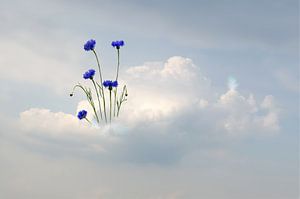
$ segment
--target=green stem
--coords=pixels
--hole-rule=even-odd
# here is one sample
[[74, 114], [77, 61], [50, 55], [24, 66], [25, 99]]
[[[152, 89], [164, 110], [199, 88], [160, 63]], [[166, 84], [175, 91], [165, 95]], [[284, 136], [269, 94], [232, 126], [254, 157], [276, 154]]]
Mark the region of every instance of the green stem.
[[91, 105], [95, 114], [97, 122], [99, 125], [99, 120], [96, 109], [95, 110], [95, 106], [93, 102], [90, 102]]
[[[96, 58], [97, 63], [99, 71], [100, 84], [102, 85], [103, 81], [102, 76], [100, 63], [96, 52], [95, 50], [92, 50]], [[107, 119], [106, 108], [105, 97], [103, 88], [101, 85], [102, 95], [103, 103], [104, 115], [106, 123], [107, 123]]]
[[101, 105], [99, 97], [98, 89], [97, 88], [94, 80], [92, 79], [91, 79], [93, 83], [94, 87], [96, 91], [97, 98], [98, 100], [99, 108], [101, 119], [103, 119]]
[[97, 54], [95, 50], [92, 50], [96, 58], [97, 63], [99, 71], [100, 83], [102, 83], [103, 82], [101, 68], [99, 60]]
[[110, 124], [111, 122], [112, 110], [112, 106], [111, 93], [111, 89], [109, 90], [110, 94]]
[[87, 99], [89, 103], [92, 107], [96, 118], [98, 123], [99, 123], [99, 120], [95, 107], [92, 97], [91, 92], [87, 91], [83, 86], [78, 83], [78, 84], [73, 87], [73, 92], [71, 93], [74, 93], [75, 89], [78, 87], [82, 89], [85, 93], [87, 97]]
[[116, 115], [116, 104], [117, 98], [116, 100], [117, 96], [117, 86], [114, 91], [114, 112], [113, 110], [114, 114], [114, 118]]
[[117, 118], [119, 116], [120, 106], [119, 106], [117, 110]]
[[119, 70], [120, 64], [120, 53], [118, 48], [117, 51], [117, 69], [116, 78], [116, 82], [118, 79]]
[[[116, 82], [118, 79], [119, 72], [120, 62], [120, 52], [118, 48], [117, 51], [117, 67], [116, 78]], [[117, 90], [118, 90], [116, 86], [114, 93], [114, 116], [116, 116], [116, 108], [117, 94]], [[118, 114], [117, 115], [118, 117]]]
[[82, 89], [85, 93], [87, 95], [88, 95], [86, 91], [83, 86], [81, 86], [78, 82], [78, 84], [74, 86], [71, 94], [73, 95], [75, 91], [76, 88], [78, 87]]
[[92, 125], [91, 121], [89, 121], [86, 117], [85, 119], [88, 123]]
[[122, 95], [121, 93], [119, 104], [118, 102], [117, 113], [117, 118], [119, 115], [120, 109], [123, 102], [128, 100], [126, 99], [127, 95], [127, 89], [126, 84], [123, 88]]

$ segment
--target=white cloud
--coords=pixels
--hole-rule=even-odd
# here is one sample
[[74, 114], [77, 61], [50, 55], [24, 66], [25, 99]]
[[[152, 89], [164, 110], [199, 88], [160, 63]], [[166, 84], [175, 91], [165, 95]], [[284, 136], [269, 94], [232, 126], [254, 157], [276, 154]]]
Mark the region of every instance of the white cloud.
[[273, 96], [270, 95], [266, 96], [260, 106], [257, 106], [256, 100], [252, 94], [247, 98], [243, 96], [237, 91], [231, 89], [226, 93], [222, 95], [216, 105], [218, 107], [226, 111], [226, 115], [225, 119], [222, 125], [229, 133], [233, 135], [237, 135], [250, 132], [254, 134], [262, 132], [268, 133], [272, 132], [275, 133], [279, 130], [278, 117], [278, 109], [275, 105]]
[[193, 64], [192, 60], [188, 58], [184, 58], [179, 56], [175, 56], [168, 59], [160, 73], [163, 76], [161, 77], [167, 78], [171, 77], [176, 79], [180, 81], [189, 81], [193, 79], [197, 78], [197, 74], [198, 72], [197, 67]]
[[[169, 58], [165, 63], [147, 63], [142, 66], [131, 67], [126, 71], [126, 75], [124, 81], [128, 84], [130, 99], [126, 107], [133, 107], [130, 113], [136, 113], [137, 111], [148, 112], [145, 114], [159, 115], [163, 116], [172, 115], [173, 112], [179, 111], [198, 102], [199, 95], [207, 98], [211, 97], [210, 86], [211, 83], [209, 79], [202, 75], [199, 68], [194, 65], [191, 59], [178, 56]], [[140, 117], [141, 113], [137, 113], [137, 117]]]
[[[249, 199], [258, 198], [289, 199], [297, 197], [298, 184], [295, 152], [294, 132], [297, 128], [295, 114], [289, 115], [283, 135], [274, 139], [238, 143], [236, 138], [232, 146], [223, 136], [243, 137], [270, 134], [280, 131], [281, 117], [276, 102], [278, 97], [283, 104], [289, 96], [276, 89], [275, 97], [261, 97], [260, 91], [275, 88], [267, 84], [249, 95], [243, 89], [250, 77], [258, 71], [266, 71], [262, 83], [271, 82], [269, 75], [278, 65], [288, 66], [294, 59], [298, 36], [296, 31], [298, 19], [296, 1], [263, 1], [251, 1], [230, 5], [226, 2], [201, 5], [160, 2], [156, 4], [133, 1], [94, 1], [89, 3], [78, 1], [31, 1], [12, 0], [2, 4], [0, 10], [1, 36], [0, 78], [3, 84], [0, 96], [3, 107], [0, 117], [0, 198], [32, 198], [114, 199], [123, 198], [160, 199], [237, 198]], [[162, 63], [147, 63], [140, 67], [131, 68], [135, 72], [122, 75], [129, 88], [129, 99], [119, 119], [110, 126], [102, 125], [97, 128], [77, 119], [75, 110], [87, 108], [84, 101], [74, 106], [74, 113], [70, 109], [69, 98], [64, 99], [52, 94], [52, 90], [59, 90], [65, 96], [84, 71], [78, 68], [80, 63], [84, 67], [94, 65], [94, 60], [81, 62], [82, 52], [78, 47], [82, 41], [87, 35], [94, 36], [100, 35], [106, 41], [122, 35], [130, 44], [128, 49], [146, 49], [150, 53], [164, 57], [171, 46], [172, 50], [198, 56], [202, 53], [204, 59], [210, 60], [207, 66], [216, 79], [229, 71], [244, 80], [234, 94], [225, 89], [222, 93], [211, 85], [209, 80], [190, 59], [177, 56]], [[296, 94], [299, 89], [297, 76], [277, 77], [281, 84]], [[126, 61], [135, 62], [148, 55], [141, 50], [137, 50], [133, 56], [127, 51]], [[29, 109], [20, 114], [20, 126], [16, 125], [15, 114], [25, 107], [54, 107], [62, 112], [41, 108]], [[48, 98], [35, 96], [37, 87], [53, 97]], [[266, 69], [263, 65], [268, 58], [277, 63]], [[21, 89], [29, 95], [13, 93], [21, 90], [15, 84], [33, 87]], [[238, 75], [240, 69], [248, 70], [249, 78]], [[108, 45], [100, 51], [106, 53], [114, 50]], [[145, 26], [145, 21], [155, 21], [154, 26]], [[256, 12], [256, 16], [244, 14]], [[104, 63], [105, 69], [109, 70], [108, 64]], [[149, 45], [154, 39], [159, 41]]]
[[280, 129], [279, 122], [279, 117], [280, 109], [276, 106], [275, 101], [273, 96], [269, 95], [267, 96], [266, 96], [261, 104], [261, 108], [267, 110], [267, 114], [263, 117], [262, 116], [260, 123], [261, 121], [262, 126], [266, 128], [276, 132]]
[[[129, 93], [128, 100], [124, 105], [119, 118], [115, 119], [112, 125], [89, 126], [86, 122], [78, 120], [75, 116], [61, 112], [51, 112], [50, 110], [33, 108], [21, 113], [20, 117], [21, 127], [28, 132], [38, 132], [49, 135], [58, 139], [67, 135], [86, 137], [91, 135], [100, 140], [101, 144], [89, 138], [82, 138], [83, 146], [91, 150], [107, 151], [112, 149], [111, 156], [116, 158], [121, 157], [143, 162], [145, 153], [150, 154], [147, 161], [170, 162], [178, 160], [184, 153], [197, 145], [193, 146], [193, 142], [198, 143], [201, 136], [208, 136], [213, 143], [215, 134], [222, 137], [231, 136], [238, 137], [266, 135], [278, 132], [279, 128], [278, 109], [271, 95], [266, 96], [262, 102], [258, 103], [253, 94], [245, 97], [235, 89], [230, 89], [218, 97], [208, 78], [202, 75], [199, 68], [188, 58], [176, 56], [169, 59], [164, 63], [157, 62], [129, 68], [120, 83], [126, 82]], [[88, 112], [88, 118], [92, 120], [92, 110], [85, 100], [78, 103], [77, 112], [85, 108]], [[165, 157], [171, 149], [174, 156]]]
[[61, 112], [51, 112], [51, 111], [47, 109], [32, 108], [30, 109], [25, 111], [21, 113], [20, 114], [20, 122], [22, 127], [27, 131], [36, 131], [42, 133], [54, 133], [57, 137], [61, 134], [68, 133], [81, 133], [89, 129], [90, 128], [87, 124], [83, 122], [78, 120], [75, 116]]
[[261, 102], [261, 107], [265, 109], [271, 110], [277, 107], [275, 106], [274, 101], [274, 97], [270, 95], [266, 96], [265, 97], [262, 103]]

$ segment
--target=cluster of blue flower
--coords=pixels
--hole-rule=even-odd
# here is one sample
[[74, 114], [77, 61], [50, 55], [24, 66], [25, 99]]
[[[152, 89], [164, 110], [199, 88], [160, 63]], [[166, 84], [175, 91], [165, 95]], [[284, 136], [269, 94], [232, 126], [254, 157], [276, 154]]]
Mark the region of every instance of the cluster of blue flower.
[[86, 118], [87, 114], [87, 111], [86, 110], [83, 110], [79, 111], [77, 116], [80, 120]]
[[120, 49], [121, 46], [124, 46], [124, 41], [122, 40], [120, 41], [113, 41], [111, 44], [112, 46], [118, 48], [116, 49]]
[[112, 90], [113, 87], [117, 87], [118, 85], [118, 81], [105, 80], [103, 83], [103, 85], [106, 89], [108, 87], [109, 90]]
[[[102, 120], [108, 121], [107, 117], [106, 108], [107, 110], [106, 103], [106, 99], [105, 95], [104, 88], [108, 88], [109, 94], [109, 102], [110, 100], [109, 109], [109, 121], [111, 122], [113, 116], [118, 117], [122, 103], [126, 101], [128, 96], [127, 89], [126, 85], [124, 85], [119, 98], [118, 97], [118, 93], [117, 89], [118, 85], [118, 78], [120, 63], [120, 47], [125, 45], [123, 40], [118, 41], [114, 41], [110, 44], [117, 49], [117, 72], [115, 80], [103, 80], [101, 70], [101, 66], [99, 61], [98, 56], [95, 50], [96, 41], [92, 39], [87, 41], [84, 45], [84, 51], [92, 51], [95, 55], [99, 71], [99, 76], [100, 84], [94, 80], [94, 77], [96, 72], [94, 69], [90, 69], [83, 74], [83, 79], [89, 79], [92, 81], [95, 92], [97, 96], [98, 103], [98, 107], [95, 105], [91, 89], [83, 86], [79, 83], [73, 87], [73, 91], [69, 96], [73, 96], [75, 89], [79, 88], [83, 90], [87, 97], [87, 99], [93, 110], [94, 116], [98, 123]], [[87, 119], [88, 111], [84, 110], [79, 111], [77, 116], [80, 120], [84, 119], [91, 124], [91, 121]], [[114, 103], [112, 100], [112, 91], [114, 95]], [[100, 116], [100, 120], [99, 118], [98, 114]]]
[[83, 74], [83, 78], [86, 79], [93, 79], [93, 77], [95, 74], [95, 70], [93, 69], [91, 69], [89, 70]]

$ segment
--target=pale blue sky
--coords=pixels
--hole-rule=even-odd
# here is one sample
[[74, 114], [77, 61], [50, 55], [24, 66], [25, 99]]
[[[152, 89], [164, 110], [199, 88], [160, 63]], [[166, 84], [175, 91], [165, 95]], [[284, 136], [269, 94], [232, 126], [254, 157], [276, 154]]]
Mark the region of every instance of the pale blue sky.
[[[241, 0], [211, 1], [205, 0], [191, 1], [139, 1], [135, 0], [117, 1], [42, 1], [0, 0], [0, 70], [0, 109], [0, 176], [0, 198], [63, 198], [95, 198], [115, 199], [119, 198], [166, 199], [182, 198], [233, 199], [245, 198], [254, 199], [293, 199], [298, 197], [299, 118], [299, 1], [263, 0], [259, 1]], [[69, 91], [76, 82], [81, 80], [81, 74], [95, 64], [93, 56], [83, 50], [83, 43], [91, 37], [97, 40], [97, 51], [101, 54], [105, 74], [112, 75], [115, 69], [115, 50], [109, 45], [112, 40], [124, 39], [126, 45], [121, 50], [121, 73], [132, 92], [138, 94], [141, 88], [148, 91], [149, 96], [159, 94], [155, 99], [171, 105], [173, 96], [185, 103], [184, 96], [193, 102], [202, 99], [208, 100], [208, 109], [198, 109], [192, 106], [172, 106], [159, 121], [151, 119], [138, 105], [140, 118], [120, 123], [129, 127], [116, 131], [118, 143], [98, 135], [93, 138], [75, 134], [60, 135], [54, 123], [48, 123], [50, 131], [34, 125], [43, 122], [43, 117], [24, 122], [19, 114], [32, 108], [47, 109], [54, 113], [58, 112], [75, 115], [77, 104], [83, 96], [68, 97]], [[127, 72], [137, 66], [148, 67], [150, 72], [164, 65], [168, 59], [170, 64], [185, 61], [183, 65], [190, 73], [193, 63], [197, 70], [195, 79], [182, 80], [174, 82], [170, 79], [166, 79], [171, 85], [161, 85], [164, 79], [147, 80], [152, 74], [138, 73], [140, 79], [135, 79]], [[230, 95], [227, 86], [228, 77], [234, 77], [239, 83], [232, 107], [222, 110], [218, 108]], [[235, 121], [244, 118], [243, 129], [230, 130], [230, 134], [219, 126], [225, 117], [235, 126]], [[257, 111], [247, 110], [248, 106], [252, 106], [247, 97], [252, 94], [256, 102]], [[270, 117], [261, 125], [256, 123], [266, 116], [270, 108]], [[102, 146], [105, 154], [96, 150], [94, 146]], [[157, 111], [150, 101], [148, 105], [153, 112]], [[208, 78], [210, 85], [200, 78]], [[182, 58], [169, 60], [176, 55]], [[55, 116], [50, 114], [48, 120]]]

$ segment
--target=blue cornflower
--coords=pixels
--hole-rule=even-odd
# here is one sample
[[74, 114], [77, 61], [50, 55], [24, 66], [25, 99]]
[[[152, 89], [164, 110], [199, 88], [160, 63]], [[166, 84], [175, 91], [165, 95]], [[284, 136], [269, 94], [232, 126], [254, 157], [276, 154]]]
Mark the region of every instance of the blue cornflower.
[[117, 87], [118, 85], [118, 81], [105, 80], [103, 83], [104, 88], [105, 87], [108, 87], [110, 91], [111, 90], [112, 90], [113, 87]]
[[78, 119], [82, 120], [82, 119], [86, 118], [87, 115], [87, 111], [86, 110], [82, 110], [80, 111], [79, 111], [77, 116], [78, 118]]
[[118, 48], [116, 49], [120, 49], [120, 46], [124, 46], [125, 44], [123, 40], [119, 40], [121, 41], [113, 41], [111, 44], [112, 46]]
[[90, 39], [90, 40], [86, 42], [84, 46], [84, 50], [88, 51], [93, 50], [94, 50], [96, 43], [96, 41], [92, 39]]
[[87, 71], [83, 74], [83, 78], [86, 79], [93, 79], [93, 77], [95, 74], [95, 70], [93, 69], [91, 69]]

